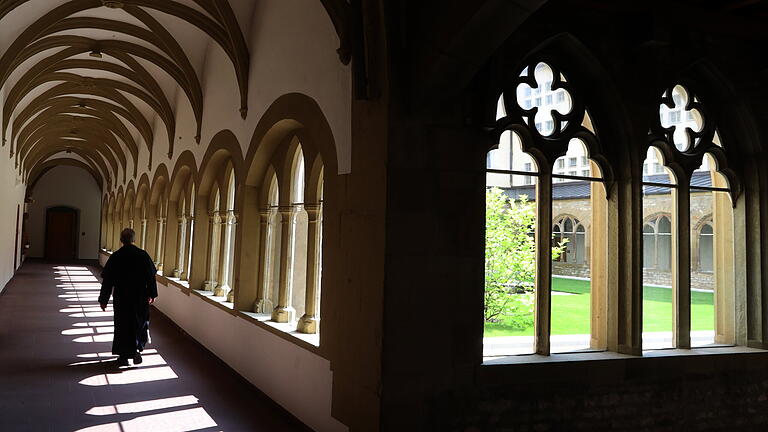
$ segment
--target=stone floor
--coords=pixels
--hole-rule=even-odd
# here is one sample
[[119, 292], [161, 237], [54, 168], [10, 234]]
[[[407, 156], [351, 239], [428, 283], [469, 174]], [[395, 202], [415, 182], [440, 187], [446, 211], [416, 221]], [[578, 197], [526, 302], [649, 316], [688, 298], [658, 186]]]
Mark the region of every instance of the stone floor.
[[115, 357], [110, 354], [113, 327], [111, 308], [102, 313], [96, 301], [99, 286], [95, 268], [78, 265], [59, 265], [27, 261], [0, 296], [0, 431], [134, 432], [241, 431], [303, 431], [307, 430], [208, 352], [184, 335], [164, 317], [155, 312], [152, 319], [152, 342], [144, 354], [144, 363], [138, 367], [116, 368]]

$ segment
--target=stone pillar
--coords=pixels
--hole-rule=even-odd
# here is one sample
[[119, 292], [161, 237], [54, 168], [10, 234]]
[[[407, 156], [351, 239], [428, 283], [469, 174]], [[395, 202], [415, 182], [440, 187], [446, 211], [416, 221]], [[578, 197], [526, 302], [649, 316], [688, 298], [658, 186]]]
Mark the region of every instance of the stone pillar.
[[166, 219], [162, 217], [158, 217], [156, 221], [157, 229], [156, 227], [155, 248], [155, 265], [157, 269], [162, 275], [163, 265], [163, 240], [165, 232], [165, 223]]
[[192, 239], [194, 223], [194, 214], [189, 214], [185, 216], [186, 222], [184, 230], [185, 232], [185, 237], [183, 247], [182, 264], [182, 271], [180, 277], [183, 280], [188, 280], [191, 273], [191, 261], [190, 256], [192, 244], [191, 239]]
[[230, 261], [229, 247], [231, 240], [231, 233], [228, 229], [229, 220], [231, 211], [227, 211], [220, 219], [219, 225], [220, 239], [218, 266], [218, 284], [214, 292], [214, 296], [227, 296], [231, 288], [228, 283], [229, 259]]
[[[226, 280], [229, 281], [233, 276], [234, 257], [232, 253], [234, 249], [234, 237], [237, 221], [237, 215], [232, 211], [228, 211], [226, 220], [227, 236], [226, 263], [227, 264], [225, 269], [226, 273]], [[229, 288], [230, 288], [227, 295], [227, 302], [231, 302], [234, 303], [235, 287], [233, 282]]]
[[113, 251], [113, 243], [112, 245], [114, 227], [113, 218], [110, 218], [108, 214], [107, 221], [106, 242], [105, 241], [106, 245], [105, 247], [107, 251]]
[[308, 215], [307, 242], [306, 288], [305, 313], [299, 320], [297, 328], [298, 332], [312, 334], [317, 333], [317, 328], [319, 320], [318, 301], [320, 286], [320, 275], [322, 251], [321, 238], [322, 231], [321, 204], [305, 204], [304, 208]]
[[551, 280], [552, 258], [552, 180], [551, 173], [547, 172], [540, 175], [537, 183], [536, 218], [536, 227], [535, 231], [536, 241], [536, 259], [534, 329], [534, 349], [536, 354], [543, 355], [550, 355], [551, 307]]
[[119, 213], [115, 213], [112, 234], [112, 250], [115, 251], [120, 247], [119, 235], [121, 230], [121, 220], [119, 216]]
[[182, 216], [178, 218], [177, 242], [176, 247], [176, 265], [173, 271], [173, 277], [180, 279], [183, 268], [184, 252], [185, 238], [186, 218], [183, 214]]
[[293, 262], [294, 256], [291, 250], [293, 242], [293, 206], [280, 206], [278, 210], [280, 217], [281, 236], [280, 249], [280, 269], [279, 282], [278, 305], [273, 309], [271, 319], [274, 321], [284, 323], [292, 321], [295, 313], [290, 301], [292, 288], [292, 279]]
[[690, 251], [691, 247], [690, 234], [690, 194], [689, 179], [685, 178], [672, 192], [673, 200], [675, 204], [672, 225], [672, 244], [673, 258], [672, 262], [673, 288], [673, 339], [675, 348], [684, 349], [691, 349], [691, 305], [690, 276], [691, 266]]
[[209, 212], [208, 248], [207, 279], [204, 283], [203, 290], [210, 291], [214, 291], [217, 286], [218, 254], [219, 248], [217, 247], [219, 243], [219, 225], [221, 221], [220, 212], [216, 210], [210, 213]]
[[259, 212], [260, 218], [260, 230], [259, 237], [260, 241], [259, 258], [259, 266], [257, 292], [256, 300], [253, 306], [253, 311], [257, 313], [267, 313], [273, 309], [273, 305], [269, 298], [269, 287], [271, 286], [272, 278], [271, 268], [272, 268], [271, 253], [273, 246], [274, 237], [270, 228], [272, 211], [268, 208], [264, 208]]
[[140, 240], [141, 244], [141, 248], [144, 249], [146, 248], [147, 230], [147, 220], [146, 218], [142, 218], [140, 222], [141, 224], [141, 236]]
[[[726, 192], [711, 192], [712, 198], [713, 222], [714, 233], [713, 244], [714, 298], [715, 326], [715, 343], [724, 344], [736, 344], [736, 321], [735, 312], [736, 308], [735, 295], [736, 277], [734, 237], [734, 213], [730, 195]], [[722, 176], [712, 173], [713, 187], [728, 188], [727, 184]]]

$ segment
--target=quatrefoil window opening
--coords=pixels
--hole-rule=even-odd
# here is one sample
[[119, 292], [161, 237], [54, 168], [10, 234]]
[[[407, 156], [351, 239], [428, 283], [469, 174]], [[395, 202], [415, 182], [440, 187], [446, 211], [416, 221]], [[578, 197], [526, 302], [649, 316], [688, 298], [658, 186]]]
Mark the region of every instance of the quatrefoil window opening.
[[[560, 115], [565, 115], [571, 112], [572, 106], [571, 96], [567, 90], [560, 88], [553, 90], [554, 73], [551, 67], [545, 63], [541, 62], [534, 67], [533, 77], [535, 82], [534, 87], [524, 81], [517, 86], [516, 93], [518, 105], [527, 112], [537, 107], [537, 111], [533, 119], [534, 127], [543, 136], [550, 136], [558, 130], [557, 120], [553, 114], [556, 110]], [[525, 67], [519, 77], [526, 79], [530, 77], [529, 67]], [[562, 121], [559, 130], [564, 129], [567, 125], [567, 121]], [[523, 119], [530, 126], [531, 117], [527, 116]], [[560, 73], [559, 78], [561, 82], [566, 82], [565, 77]]]
[[695, 108], [688, 108], [693, 96], [693, 102], [699, 103], [698, 99], [694, 96], [681, 85], [676, 85], [671, 91], [667, 90], [662, 97], [667, 99], [671, 99], [671, 106], [667, 105], [668, 101], [660, 103], [659, 113], [661, 126], [666, 129], [672, 128], [672, 139], [673, 143], [678, 150], [682, 152], [688, 151], [699, 144], [700, 138], [691, 136], [687, 129], [691, 129], [695, 133], [702, 131], [704, 124], [704, 120], [700, 111]]

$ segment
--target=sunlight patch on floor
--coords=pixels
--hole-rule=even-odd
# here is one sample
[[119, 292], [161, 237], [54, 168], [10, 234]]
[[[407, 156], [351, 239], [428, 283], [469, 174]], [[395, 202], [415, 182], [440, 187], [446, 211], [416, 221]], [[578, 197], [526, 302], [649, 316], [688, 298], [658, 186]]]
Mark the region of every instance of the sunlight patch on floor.
[[118, 414], [131, 414], [157, 410], [197, 404], [199, 400], [196, 396], [189, 395], [184, 396], [129, 403], [114, 405], [101, 406], [93, 407], [85, 413], [95, 416], [100, 416]]
[[[159, 355], [143, 355], [143, 362], [139, 365], [134, 365], [130, 367], [135, 368], [150, 367], [159, 366], [163, 366], [167, 364], [163, 358]], [[78, 366], [89, 365], [93, 364], [114, 362], [118, 356], [114, 355], [110, 355], [99, 359], [98, 360], [82, 361], [69, 364], [68, 366]]]
[[143, 432], [147, 431], [158, 432], [189, 432], [217, 426], [215, 422], [202, 407], [166, 413], [143, 416], [130, 420], [117, 423], [113, 423], [81, 429], [75, 432]]
[[93, 386], [122, 385], [146, 382], [151, 382], [179, 378], [171, 368], [167, 366], [162, 367], [135, 369], [124, 369], [113, 373], [96, 375], [84, 379], [79, 382], [81, 385]]
[[[189, 432], [218, 427], [216, 423], [200, 404], [199, 399], [192, 395], [121, 403], [113, 405], [94, 406], [83, 413], [94, 418], [99, 418], [107, 423], [80, 429], [74, 432]], [[70, 328], [61, 330], [62, 336], [74, 336], [73, 343], [104, 343], [103, 349], [113, 340], [114, 326], [112, 319], [114, 313], [111, 302], [104, 312], [97, 302], [100, 289], [99, 281], [88, 268], [79, 266], [55, 266], [54, 270], [59, 292], [58, 297], [64, 305], [59, 312], [75, 319]], [[78, 384], [94, 387], [104, 387], [157, 382], [179, 378], [156, 349], [145, 349], [142, 354], [143, 360], [142, 364], [116, 368], [116, 356], [110, 352], [88, 352], [76, 355], [78, 360], [67, 365], [71, 367], [92, 367], [103, 363], [104, 372], [80, 380]], [[123, 421], [108, 421], [117, 419], [108, 416], [127, 415], [140, 415]]]

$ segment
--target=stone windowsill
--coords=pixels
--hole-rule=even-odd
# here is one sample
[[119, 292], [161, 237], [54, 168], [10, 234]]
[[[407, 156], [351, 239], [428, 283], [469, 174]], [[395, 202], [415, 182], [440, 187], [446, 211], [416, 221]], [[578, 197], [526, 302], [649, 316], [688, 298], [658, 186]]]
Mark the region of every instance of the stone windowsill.
[[213, 292], [204, 290], [192, 290], [190, 291], [198, 296], [203, 298], [208, 301], [221, 306], [229, 310], [234, 310], [234, 303], [227, 301], [227, 296], [214, 296]]
[[768, 352], [762, 349], [739, 346], [729, 346], [723, 345], [686, 349], [663, 349], [643, 351], [642, 357], [606, 351], [577, 352], [552, 354], [548, 356], [532, 354], [526, 355], [516, 355], [492, 357], [484, 357], [482, 366], [508, 365], [540, 363], [562, 363], [588, 361], [621, 360], [631, 359], [694, 356], [722, 355], [727, 354], [756, 354]]
[[308, 334], [297, 332], [297, 322], [285, 323], [279, 323], [271, 320], [271, 314], [266, 314], [243, 311], [239, 311], [238, 313], [250, 318], [249, 321], [255, 321], [292, 337], [310, 344], [315, 347], [319, 347], [320, 343], [319, 333], [313, 334]]

